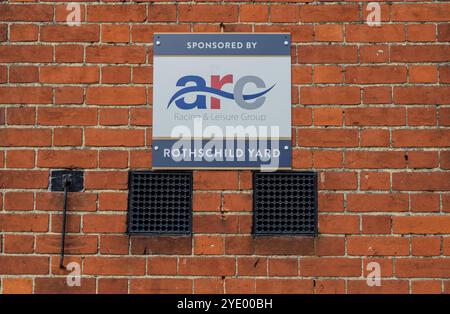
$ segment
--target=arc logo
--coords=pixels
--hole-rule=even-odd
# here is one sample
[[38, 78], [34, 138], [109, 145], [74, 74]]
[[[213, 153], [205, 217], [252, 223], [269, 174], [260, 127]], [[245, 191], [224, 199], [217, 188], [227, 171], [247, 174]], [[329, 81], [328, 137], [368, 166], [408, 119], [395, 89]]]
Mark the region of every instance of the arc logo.
[[[173, 102], [179, 108], [184, 110], [197, 109], [208, 109], [207, 100], [209, 94], [209, 109], [221, 109], [221, 99], [218, 97], [234, 100], [239, 107], [248, 110], [253, 110], [260, 107], [264, 104], [266, 97], [263, 96], [275, 87], [275, 83], [267, 89], [265, 83], [260, 77], [252, 75], [244, 76], [238, 79], [234, 85], [232, 93], [222, 90], [223, 86], [227, 84], [233, 84], [234, 78], [232, 74], [228, 74], [222, 77], [219, 75], [211, 75], [210, 82], [210, 86], [207, 86], [206, 80], [202, 76], [190, 75], [182, 77], [177, 81], [176, 86], [184, 87], [173, 94], [168, 104], [167, 109]], [[263, 91], [251, 94], [244, 94], [244, 89], [247, 84], [252, 84]], [[188, 94], [196, 94], [196, 99], [192, 102], [187, 102], [184, 96]]]

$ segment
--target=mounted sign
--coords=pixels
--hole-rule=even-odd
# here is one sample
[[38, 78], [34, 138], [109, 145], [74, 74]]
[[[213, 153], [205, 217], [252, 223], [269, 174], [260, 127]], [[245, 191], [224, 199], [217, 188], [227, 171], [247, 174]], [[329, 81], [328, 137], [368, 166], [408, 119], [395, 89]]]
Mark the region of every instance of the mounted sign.
[[191, 169], [214, 168], [239, 169], [289, 169], [291, 165], [291, 95], [290, 48], [291, 42], [289, 34], [222, 33], [214, 34], [176, 33], [178, 34], [154, 34], [153, 135], [153, 169]]

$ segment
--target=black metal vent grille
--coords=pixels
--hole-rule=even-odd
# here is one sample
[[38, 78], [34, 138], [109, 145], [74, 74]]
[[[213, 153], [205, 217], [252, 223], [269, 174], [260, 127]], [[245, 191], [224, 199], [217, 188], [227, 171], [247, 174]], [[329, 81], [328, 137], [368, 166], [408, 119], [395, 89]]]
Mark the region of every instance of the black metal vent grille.
[[129, 177], [128, 221], [128, 234], [169, 234], [173, 235], [182, 234], [190, 234], [192, 229], [192, 173], [188, 172], [162, 172], [140, 171], [131, 171]]
[[255, 172], [253, 176], [253, 233], [256, 235], [315, 235], [317, 232], [317, 183], [316, 174], [311, 172], [283, 172], [265, 173]]

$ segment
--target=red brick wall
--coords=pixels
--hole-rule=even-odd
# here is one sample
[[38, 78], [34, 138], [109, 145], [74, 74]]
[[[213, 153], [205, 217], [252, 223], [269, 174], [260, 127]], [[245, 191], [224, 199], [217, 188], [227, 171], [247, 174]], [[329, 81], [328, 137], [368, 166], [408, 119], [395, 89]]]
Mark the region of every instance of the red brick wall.
[[[443, 1], [381, 2], [383, 26], [370, 28], [366, 23], [366, 2], [349, 1], [339, 4], [322, 1], [199, 1], [162, 3], [106, 1], [102, 4], [81, 3], [82, 22], [80, 27], [66, 26], [66, 4], [49, 0], [44, 3], [17, 0], [0, 3], [0, 272], [2, 292], [131, 292], [260, 292], [343, 293], [372, 292], [405, 293], [450, 292], [450, 65], [450, 3]], [[292, 59], [292, 108], [294, 141], [293, 168], [319, 172], [319, 236], [315, 238], [289, 237], [271, 237], [254, 239], [251, 235], [251, 173], [246, 171], [194, 172], [194, 234], [192, 238], [130, 238], [126, 236], [127, 176], [129, 169], [148, 168], [151, 163], [152, 35], [154, 31], [175, 32], [291, 32], [293, 40]], [[66, 271], [58, 269], [62, 194], [47, 191], [50, 168], [85, 168], [86, 192], [70, 195], [66, 263], [76, 261], [82, 265], [82, 287], [65, 287]], [[380, 262], [383, 279], [380, 287], [367, 287], [365, 279], [367, 262]]]

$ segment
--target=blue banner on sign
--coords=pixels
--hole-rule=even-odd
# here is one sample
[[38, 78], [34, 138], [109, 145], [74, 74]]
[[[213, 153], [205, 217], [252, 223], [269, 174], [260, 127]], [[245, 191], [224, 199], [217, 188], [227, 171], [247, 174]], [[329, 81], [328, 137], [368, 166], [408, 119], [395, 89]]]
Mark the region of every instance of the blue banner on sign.
[[154, 55], [290, 55], [291, 39], [289, 34], [271, 34], [245, 33], [239, 34], [233, 33], [211, 34], [154, 34]]
[[252, 140], [245, 139], [225, 140], [185, 140], [163, 139], [153, 139], [153, 167], [168, 168], [253, 168], [259, 167], [272, 169], [285, 168], [290, 168], [291, 162], [291, 140], [266, 139]]

